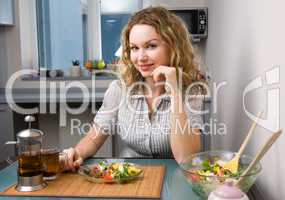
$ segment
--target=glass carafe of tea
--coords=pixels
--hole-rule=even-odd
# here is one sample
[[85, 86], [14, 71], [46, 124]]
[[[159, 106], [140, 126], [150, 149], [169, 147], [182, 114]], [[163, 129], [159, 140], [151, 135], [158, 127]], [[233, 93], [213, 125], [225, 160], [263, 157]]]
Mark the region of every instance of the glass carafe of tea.
[[17, 142], [16, 142], [18, 150], [18, 182], [15, 190], [22, 191], [31, 191], [38, 190], [44, 188], [46, 184], [43, 179], [43, 168], [41, 158], [41, 152], [43, 136], [43, 132], [37, 129], [31, 129], [31, 123], [36, 119], [32, 116], [26, 116], [25, 121], [29, 123], [29, 128], [18, 133], [17, 136]]

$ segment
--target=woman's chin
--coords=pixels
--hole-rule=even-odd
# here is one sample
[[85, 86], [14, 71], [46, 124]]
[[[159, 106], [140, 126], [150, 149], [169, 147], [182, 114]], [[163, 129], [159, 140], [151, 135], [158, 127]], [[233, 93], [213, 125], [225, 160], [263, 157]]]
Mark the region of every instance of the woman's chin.
[[152, 77], [152, 71], [140, 71], [141, 75], [145, 78], [150, 77]]

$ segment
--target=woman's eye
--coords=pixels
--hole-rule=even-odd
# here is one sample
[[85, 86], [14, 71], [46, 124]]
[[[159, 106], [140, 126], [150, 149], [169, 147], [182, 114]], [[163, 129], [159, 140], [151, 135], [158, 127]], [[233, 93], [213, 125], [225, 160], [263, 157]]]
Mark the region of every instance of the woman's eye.
[[139, 48], [134, 46], [129, 48], [131, 49], [129, 50], [133, 51], [137, 51], [138, 49]]
[[150, 44], [146, 46], [148, 47], [146, 48], [150, 49], [154, 49], [158, 46], [155, 44]]

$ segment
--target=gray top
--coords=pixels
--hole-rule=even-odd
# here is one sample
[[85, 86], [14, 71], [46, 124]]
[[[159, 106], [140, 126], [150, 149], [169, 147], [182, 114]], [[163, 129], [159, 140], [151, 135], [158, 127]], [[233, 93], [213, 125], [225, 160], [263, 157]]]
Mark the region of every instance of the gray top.
[[[170, 109], [171, 101], [169, 95], [163, 95], [159, 100], [158, 106], [150, 118], [148, 112], [148, 106], [142, 91], [138, 91], [136, 95], [132, 95], [127, 99], [126, 91], [119, 80], [116, 80], [111, 83], [105, 94], [102, 106], [97, 113], [94, 119], [94, 124], [106, 133], [111, 134], [118, 134], [122, 140], [124, 148], [119, 155], [123, 157], [139, 157], [162, 158], [166, 158], [173, 157], [170, 145], [170, 135], [171, 131], [170, 122]], [[202, 117], [200, 113], [198, 115], [195, 111], [201, 111], [202, 105], [202, 99], [197, 97], [196, 99], [192, 97], [188, 102], [191, 107], [184, 105], [188, 116], [188, 121], [191, 127], [202, 129]]]

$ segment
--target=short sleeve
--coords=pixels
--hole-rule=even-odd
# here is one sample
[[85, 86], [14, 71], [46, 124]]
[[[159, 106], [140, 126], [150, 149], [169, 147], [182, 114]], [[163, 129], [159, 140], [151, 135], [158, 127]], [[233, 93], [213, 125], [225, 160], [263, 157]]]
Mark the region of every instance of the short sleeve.
[[108, 88], [105, 93], [102, 105], [96, 114], [94, 118], [94, 128], [99, 128], [101, 133], [102, 131], [105, 133], [109, 134], [113, 134], [116, 129], [116, 125], [119, 106], [122, 98], [122, 88], [119, 80], [114, 80], [116, 81], [111, 82]]
[[191, 127], [197, 129], [204, 130], [203, 121], [203, 107], [204, 97], [200, 95], [196, 95], [198, 96], [192, 96], [187, 98], [189, 99], [186, 99], [185, 107], [190, 124]]

